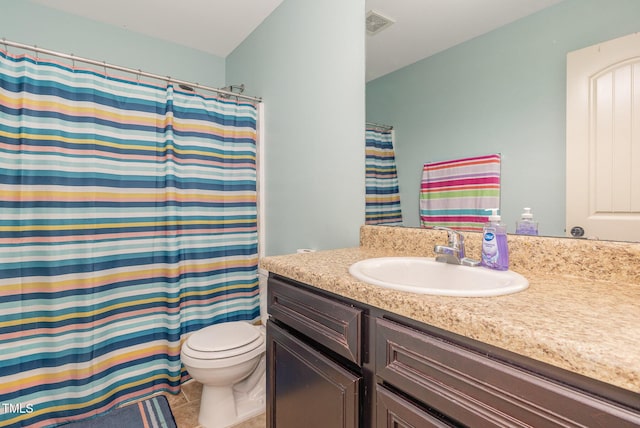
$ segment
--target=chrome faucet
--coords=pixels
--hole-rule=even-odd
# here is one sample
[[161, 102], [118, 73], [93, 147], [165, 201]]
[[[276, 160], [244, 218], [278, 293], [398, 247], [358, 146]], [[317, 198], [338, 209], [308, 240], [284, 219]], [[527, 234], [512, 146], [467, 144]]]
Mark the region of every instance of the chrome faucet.
[[438, 245], [434, 245], [434, 251], [436, 254], [435, 261], [440, 262], [458, 265], [471, 266], [478, 266], [480, 261], [468, 258], [465, 255], [464, 237], [460, 232], [446, 227], [438, 226], [434, 226], [434, 229], [447, 231], [448, 237], [448, 246]]

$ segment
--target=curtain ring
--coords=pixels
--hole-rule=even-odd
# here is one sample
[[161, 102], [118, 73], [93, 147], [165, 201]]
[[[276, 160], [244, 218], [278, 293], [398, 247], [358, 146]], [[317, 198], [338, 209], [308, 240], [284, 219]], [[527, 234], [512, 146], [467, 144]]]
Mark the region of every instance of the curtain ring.
[[34, 51], [35, 61], [36, 65], [39, 65], [39, 62], [38, 49], [37, 45], [34, 45]]
[[9, 49], [8, 45], [6, 41], [6, 38], [3, 37], [2, 40], [3, 43], [5, 48], [5, 52], [8, 53], [9, 53]]
[[103, 60], [103, 64], [104, 74], [106, 78], [108, 76], [107, 69], [107, 65], [106, 61]]
[[137, 79], [137, 83], [140, 84], [140, 80], [142, 72], [141, 69], [138, 69]]
[[72, 53], [70, 54], [72, 63], [72, 68], [75, 72], [75, 61], [74, 54]]

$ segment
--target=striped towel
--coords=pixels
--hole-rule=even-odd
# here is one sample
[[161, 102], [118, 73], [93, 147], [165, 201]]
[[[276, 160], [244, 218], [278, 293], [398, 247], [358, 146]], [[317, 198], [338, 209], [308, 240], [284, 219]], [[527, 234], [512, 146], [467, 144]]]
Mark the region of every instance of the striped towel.
[[444, 226], [463, 231], [481, 231], [490, 214], [486, 209], [499, 208], [500, 200], [500, 154], [429, 163], [424, 164], [420, 195], [420, 218], [422, 227]]

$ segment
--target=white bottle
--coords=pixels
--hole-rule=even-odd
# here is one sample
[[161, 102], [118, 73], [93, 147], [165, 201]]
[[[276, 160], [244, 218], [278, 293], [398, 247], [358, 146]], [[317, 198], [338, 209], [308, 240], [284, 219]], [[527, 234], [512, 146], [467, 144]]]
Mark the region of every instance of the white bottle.
[[516, 222], [516, 234], [538, 236], [538, 223], [533, 220], [533, 215], [531, 212], [531, 208], [526, 207], [521, 215], [521, 219]]

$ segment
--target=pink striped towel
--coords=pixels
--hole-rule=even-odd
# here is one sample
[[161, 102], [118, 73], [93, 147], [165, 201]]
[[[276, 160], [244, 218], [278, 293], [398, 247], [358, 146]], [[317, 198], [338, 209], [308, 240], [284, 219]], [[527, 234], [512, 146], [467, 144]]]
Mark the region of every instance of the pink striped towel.
[[501, 157], [499, 153], [491, 155], [428, 163], [424, 164], [420, 195], [420, 218], [422, 227], [444, 226], [463, 231], [481, 231], [490, 213], [487, 209], [500, 207], [500, 167]]

